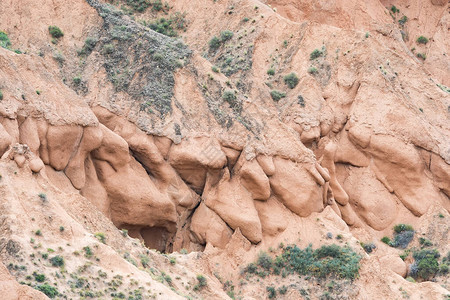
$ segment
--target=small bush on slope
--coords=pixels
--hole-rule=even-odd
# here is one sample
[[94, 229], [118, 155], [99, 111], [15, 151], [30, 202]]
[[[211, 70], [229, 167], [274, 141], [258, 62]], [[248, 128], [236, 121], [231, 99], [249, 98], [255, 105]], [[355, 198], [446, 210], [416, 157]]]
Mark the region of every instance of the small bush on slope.
[[256, 274], [263, 278], [270, 272], [277, 275], [285, 271], [289, 273], [296, 273], [300, 275], [309, 275], [320, 278], [332, 277], [352, 280], [358, 277], [360, 265], [359, 264], [361, 257], [349, 247], [342, 247], [334, 244], [323, 246], [313, 251], [311, 244], [306, 249], [301, 249], [294, 245], [290, 245], [283, 249], [283, 253], [273, 260], [268, 254], [264, 253], [260, 254], [257, 263], [250, 263], [244, 271], [251, 274]]

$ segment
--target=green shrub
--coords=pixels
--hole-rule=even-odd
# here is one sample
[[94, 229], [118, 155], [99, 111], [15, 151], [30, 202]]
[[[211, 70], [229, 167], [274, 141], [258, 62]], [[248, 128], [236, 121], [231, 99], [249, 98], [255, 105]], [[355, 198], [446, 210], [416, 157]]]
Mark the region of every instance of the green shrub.
[[93, 252], [89, 246], [85, 246], [84, 248], [83, 246], [83, 249], [85, 253], [85, 257], [87, 258], [91, 258], [93, 256]]
[[314, 74], [318, 73], [318, 72], [317, 68], [313, 67], [311, 67], [308, 69], [308, 73], [310, 74]]
[[416, 41], [417, 43], [422, 44], [427, 44], [429, 40], [427, 40], [429, 39], [423, 36], [419, 36]]
[[275, 70], [272, 68], [271, 68], [267, 70], [267, 74], [271, 76], [275, 75]]
[[440, 274], [444, 275], [449, 273], [449, 267], [448, 265], [443, 263], [443, 264], [440, 265], [439, 270]]
[[284, 285], [278, 289], [278, 292], [283, 295], [286, 294], [288, 288], [286, 288], [288, 287]]
[[438, 258], [441, 256], [437, 249], [422, 249], [413, 253], [413, 257], [415, 260], [415, 265], [417, 269], [413, 268], [411, 269], [415, 271], [411, 275], [414, 277], [422, 278], [424, 280], [429, 280], [435, 276], [439, 272], [439, 267]]
[[299, 81], [299, 80], [298, 76], [294, 73], [293, 72], [285, 76], [284, 77], [284, 81], [288, 86], [288, 87], [292, 89], [296, 87]]
[[172, 37], [176, 37], [178, 34], [175, 30], [172, 25], [173, 22], [172, 19], [160, 18], [154, 22], [149, 24], [149, 27], [153, 30], [164, 35]]
[[409, 249], [404, 251], [403, 252], [403, 253], [399, 255], [402, 260], [405, 261], [405, 260], [409, 255], [411, 251]]
[[129, 236], [128, 235], [128, 230], [126, 229], [121, 229], [122, 235], [125, 237]]
[[104, 244], [106, 244], [106, 238], [105, 234], [101, 232], [98, 232], [93, 235], [98, 239], [98, 240]]
[[220, 73], [220, 69], [218, 67], [214, 66], [212, 66], [212, 71], [216, 73]]
[[0, 46], [7, 49], [11, 46], [11, 44], [10, 40], [8, 36], [4, 31], [0, 31]]
[[310, 60], [312, 60], [316, 59], [324, 54], [324, 52], [319, 50], [320, 49], [317, 49], [313, 50], [310, 54]]
[[42, 231], [39, 229], [35, 231], [35, 235], [40, 236], [42, 236]]
[[403, 17], [399, 19], [398, 22], [399, 24], [403, 26], [408, 20], [407, 16], [401, 16]]
[[236, 98], [235, 91], [230, 90], [226, 90], [222, 95], [222, 98], [229, 103], [234, 102], [232, 101], [236, 100]]
[[53, 59], [55, 59], [59, 64], [63, 64], [65, 60], [65, 59], [64, 55], [60, 52], [57, 52], [53, 54]]
[[221, 45], [221, 41], [218, 37], [214, 36], [209, 42], [209, 46], [210, 50], [214, 51], [218, 49]]
[[46, 279], [45, 274], [40, 274], [36, 272], [34, 272], [33, 275], [36, 281], [39, 282], [44, 282]]
[[56, 26], [49, 26], [48, 28], [49, 32], [52, 37], [57, 39], [63, 37], [61, 36], [65, 36], [64, 35], [60, 28]]
[[62, 256], [56, 255], [58, 256], [55, 256], [51, 258], [50, 259], [50, 263], [55, 267], [59, 267], [64, 266], [64, 258]]
[[42, 284], [44, 285], [39, 285], [34, 288], [39, 291], [40, 291], [46, 295], [50, 298], [54, 298], [55, 297], [59, 294], [58, 290], [54, 287], [47, 284]]
[[0, 101], [3, 100], [3, 94], [1, 90], [0, 91]]
[[207, 280], [204, 276], [199, 274], [198, 276], [197, 274], [198, 285], [197, 283], [194, 287], [194, 290], [200, 290], [207, 285]]
[[222, 31], [220, 34], [221, 41], [224, 42], [231, 39], [233, 36], [234, 35], [232, 31], [228, 30], [224, 30], [226, 31]]
[[392, 242], [391, 246], [398, 248], [405, 249], [413, 239], [414, 235], [414, 231], [406, 230], [408, 231], [403, 231], [399, 233], [396, 233], [394, 237], [394, 241]]
[[259, 266], [266, 270], [270, 270], [272, 266], [272, 258], [265, 252], [261, 252], [258, 257], [257, 263], [258, 265]]
[[[170, 8], [168, 3], [166, 2], [163, 4], [161, 0], [156, 0], [151, 3], [152, 5], [152, 10], [155, 11], [162, 11], [167, 12]], [[128, 0], [130, 1], [132, 0]]]
[[98, 41], [96, 38], [92, 37], [88, 37], [85, 41], [85, 43], [83, 47], [78, 53], [80, 55], [85, 55], [91, 53], [92, 51], [95, 47]]
[[114, 48], [115, 49], [113, 44], [107, 44], [103, 46], [103, 50], [104, 54], [112, 54], [114, 52]]
[[311, 245], [303, 250], [294, 245], [290, 245], [283, 249], [283, 253], [274, 260], [272, 260], [271, 266], [268, 270], [269, 263], [265, 256], [262, 264], [260, 261], [261, 254], [258, 260], [258, 264], [249, 264], [244, 271], [252, 274], [256, 274], [263, 277], [271, 272], [276, 275], [280, 274], [284, 277], [288, 273], [296, 272], [300, 275], [309, 275], [321, 278], [332, 276], [334, 277], [353, 280], [358, 276], [359, 270], [359, 262], [361, 258], [358, 254], [348, 247], [341, 247], [337, 245], [333, 245], [323, 246], [319, 249], [313, 250]]
[[397, 8], [395, 7], [397, 6], [392, 5], [390, 10], [391, 10], [393, 14], [394, 12], [394, 14], [399, 12], [401, 11]]
[[256, 264], [252, 263], [251, 263], [246, 267], [245, 271], [251, 274], [252, 274], [256, 273], [257, 269], [257, 268]]
[[276, 296], [276, 291], [274, 287], [272, 286], [267, 287], [266, 289], [268, 293], [268, 298], [271, 299], [275, 298]]
[[420, 246], [421, 245], [425, 247], [429, 247], [433, 245], [431, 241], [425, 238], [421, 237], [419, 239]]
[[411, 225], [405, 224], [399, 224], [395, 225], [393, 229], [395, 233], [400, 233], [406, 231], [414, 231], [413, 227]]
[[60, 232], [62, 232], [66, 229], [62, 226], [60, 226], [59, 229]]
[[361, 245], [362, 247], [365, 251], [365, 252], [369, 254], [373, 252], [374, 249], [376, 249], [376, 245], [373, 243], [362, 243], [361, 241]]
[[272, 90], [270, 93], [271, 96], [274, 101], [278, 101], [282, 98], [286, 97], [286, 93], [275, 90]]
[[425, 60], [426, 58], [426, 54], [424, 53], [417, 53], [416, 56], [421, 59]]
[[151, 2], [148, 0], [126, 0], [127, 5], [129, 5], [134, 11], [139, 12], [144, 12], [149, 6], [150, 8]]
[[88, 37], [85, 41], [85, 45], [83, 46], [87, 49], [85, 50], [91, 51], [93, 50], [98, 41], [97, 39], [92, 37]]
[[77, 85], [79, 85], [81, 82], [81, 77], [77, 76], [73, 78], [73, 82]]
[[140, 256], [140, 260], [143, 267], [145, 268], [149, 266], [149, 262], [150, 260], [148, 256], [141, 254]]
[[176, 13], [172, 15], [170, 19], [171, 19], [172, 23], [175, 27], [176, 29], [186, 31], [187, 23], [186, 17], [186, 13], [184, 13], [176, 12]]

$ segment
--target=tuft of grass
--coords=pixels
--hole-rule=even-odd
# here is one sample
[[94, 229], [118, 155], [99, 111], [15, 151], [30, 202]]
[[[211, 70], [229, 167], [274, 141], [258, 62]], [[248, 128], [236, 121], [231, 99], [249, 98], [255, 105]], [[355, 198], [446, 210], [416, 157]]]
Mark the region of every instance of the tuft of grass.
[[218, 67], [214, 66], [211, 67], [213, 68], [211, 68], [213, 72], [218, 73], [220, 73], [220, 69]]
[[42, 231], [39, 229], [35, 231], [35, 235], [40, 236], [42, 236]]
[[270, 76], [276, 75], [275, 74], [275, 70], [272, 68], [271, 68], [267, 70], [267, 74]]
[[318, 72], [317, 68], [315, 67], [311, 67], [308, 69], [308, 73], [311, 74], [317, 74]]
[[98, 232], [93, 235], [98, 239], [98, 240], [104, 244], [106, 244], [106, 238], [105, 234], [101, 232]]
[[0, 89], [0, 101], [3, 100], [3, 93]]

